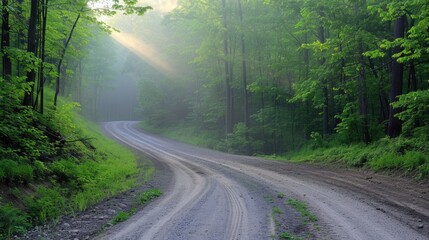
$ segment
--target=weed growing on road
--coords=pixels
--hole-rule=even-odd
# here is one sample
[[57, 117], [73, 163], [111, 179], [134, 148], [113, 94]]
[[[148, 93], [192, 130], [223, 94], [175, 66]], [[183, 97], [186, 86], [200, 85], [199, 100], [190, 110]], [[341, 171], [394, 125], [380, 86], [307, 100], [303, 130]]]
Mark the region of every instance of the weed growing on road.
[[279, 207], [276, 206], [272, 208], [272, 212], [273, 218], [275, 215], [282, 214], [283, 213], [282, 209]]
[[140, 195], [139, 199], [142, 204], [146, 204], [150, 201], [162, 195], [162, 192], [158, 189], [149, 189], [140, 194]]
[[279, 198], [285, 198], [286, 195], [283, 193], [278, 193], [277, 196]]
[[287, 204], [291, 206], [299, 212], [304, 219], [304, 223], [311, 222], [317, 222], [318, 220], [316, 216], [309, 211], [305, 203], [292, 198], [289, 198], [287, 202]]
[[288, 232], [283, 232], [279, 234], [278, 237], [279, 239], [292, 240], [303, 240], [303, 238], [298, 237], [293, 234], [292, 234]]

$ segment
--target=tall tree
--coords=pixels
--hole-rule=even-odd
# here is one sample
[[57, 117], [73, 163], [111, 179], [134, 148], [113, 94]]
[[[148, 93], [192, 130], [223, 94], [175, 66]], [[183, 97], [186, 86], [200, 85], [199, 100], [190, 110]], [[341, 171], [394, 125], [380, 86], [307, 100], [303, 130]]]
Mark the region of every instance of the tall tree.
[[[242, 7], [241, 0], [238, 0], [238, 6], [240, 23], [240, 27], [241, 35], [240, 33], [241, 51], [241, 73], [242, 77], [243, 99], [243, 113], [244, 123], [246, 127], [247, 128], [249, 128], [249, 112], [248, 93], [247, 86], [248, 88], [247, 77], [247, 72], [246, 51], [246, 45], [244, 32], [243, 13]], [[249, 139], [248, 132], [246, 129], [245, 137], [246, 143]], [[247, 150], [247, 154], [250, 154], [250, 145], [246, 146]]]
[[8, 0], [2, 0], [2, 19], [1, 40], [1, 51], [3, 55], [2, 70], [2, 75], [4, 79], [9, 79], [12, 73], [12, 64], [9, 56], [6, 50], [10, 45], [10, 33], [9, 12], [9, 4]]
[[223, 10], [222, 15], [223, 22], [222, 20], [224, 34], [223, 32], [224, 60], [225, 83], [226, 102], [225, 107], [226, 105], [225, 118], [225, 130], [226, 134], [232, 133], [233, 124], [232, 120], [233, 114], [232, 109], [233, 111], [233, 103], [231, 83], [231, 72], [229, 59], [228, 35], [227, 11], [226, 0], [222, 0], [222, 6]]
[[[39, 0], [31, 0], [30, 16], [28, 30], [27, 51], [32, 54], [35, 59], [37, 55], [37, 25], [39, 17], [38, 12], [38, 6]], [[36, 72], [33, 66], [27, 73], [27, 78], [26, 82], [29, 84], [29, 88], [25, 90], [23, 104], [25, 106], [33, 106], [34, 102], [34, 97], [33, 99], [34, 91], [34, 86], [36, 78]]]
[[[404, 68], [403, 63], [398, 62], [395, 58], [392, 63], [391, 79], [390, 102], [392, 103], [397, 101], [397, 97], [401, 95], [403, 90], [403, 80]], [[389, 118], [388, 133], [389, 137], [396, 137], [400, 135], [402, 126], [402, 122], [395, 115], [400, 112], [400, 109], [391, 107], [390, 105]], [[394, 26], [394, 38], [399, 39], [404, 38], [405, 32], [406, 15], [403, 15], [396, 20]], [[400, 53], [402, 50], [401, 46], [396, 46], [393, 50], [393, 55]]]

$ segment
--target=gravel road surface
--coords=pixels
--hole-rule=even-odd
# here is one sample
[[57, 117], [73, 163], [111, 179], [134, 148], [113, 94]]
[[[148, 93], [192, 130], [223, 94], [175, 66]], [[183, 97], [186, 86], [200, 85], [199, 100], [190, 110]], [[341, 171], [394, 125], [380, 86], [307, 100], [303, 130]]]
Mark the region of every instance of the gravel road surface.
[[[108, 122], [103, 127], [107, 133], [121, 142], [145, 154], [163, 167], [158, 173], [169, 179], [167, 186], [163, 187], [164, 195], [126, 221], [111, 228], [99, 238], [104, 239], [166, 239], [170, 240], [189, 239], [217, 240], [222, 239], [271, 239], [286, 229], [305, 238], [320, 239], [401, 239], [429, 239], [429, 188], [427, 183], [420, 183], [403, 178], [386, 176], [360, 170], [339, 169], [320, 166], [269, 161], [253, 157], [237, 156], [192, 146], [140, 131], [137, 127], [138, 122]], [[305, 202], [318, 219], [316, 229], [307, 226], [296, 212], [290, 212], [281, 224], [272, 217], [273, 196], [284, 194], [286, 200], [290, 197]]]

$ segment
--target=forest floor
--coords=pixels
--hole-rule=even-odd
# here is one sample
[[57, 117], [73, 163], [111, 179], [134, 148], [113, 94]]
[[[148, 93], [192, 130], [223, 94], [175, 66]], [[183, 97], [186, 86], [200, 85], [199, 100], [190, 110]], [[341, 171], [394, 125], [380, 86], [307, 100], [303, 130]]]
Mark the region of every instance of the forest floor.
[[[112, 136], [140, 151], [151, 158], [156, 170], [153, 180], [137, 188], [103, 202], [75, 215], [62, 218], [59, 223], [34, 229], [18, 239], [91, 239], [100, 234], [102, 239], [149, 239], [156, 235], [158, 239], [210, 239], [372, 239], [429, 239], [429, 184], [402, 177], [379, 174], [366, 170], [348, 169], [343, 167], [271, 161], [253, 157], [237, 156], [191, 146], [153, 135], [142, 133], [134, 129], [135, 123], [113, 123], [107, 128]], [[112, 220], [119, 211], [129, 211], [136, 206], [135, 200], [139, 193], [154, 186], [163, 190], [165, 194], [144, 208], [140, 206], [136, 214], [126, 221], [113, 226]], [[292, 202], [304, 203], [309, 209], [299, 209]]]

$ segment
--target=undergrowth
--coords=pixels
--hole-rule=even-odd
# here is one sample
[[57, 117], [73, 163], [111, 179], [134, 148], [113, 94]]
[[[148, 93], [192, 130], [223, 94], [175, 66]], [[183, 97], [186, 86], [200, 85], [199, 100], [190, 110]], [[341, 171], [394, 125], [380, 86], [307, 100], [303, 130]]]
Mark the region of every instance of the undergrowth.
[[[10, 84], [2, 82], [0, 89], [0, 96], [10, 96], [0, 100], [0, 112], [3, 117], [0, 122], [0, 239], [9, 239], [13, 234], [20, 233], [32, 225], [45, 223], [49, 221], [57, 221], [64, 214], [81, 211], [105, 198], [127, 190], [136, 185], [137, 175], [141, 172], [137, 167], [136, 158], [133, 153], [102, 134], [98, 125], [90, 123], [78, 114], [79, 105], [61, 100], [56, 110], [47, 107], [43, 115], [21, 105], [22, 89], [18, 89], [19, 84]], [[47, 91], [46, 99], [52, 99], [52, 92]]]
[[400, 137], [395, 139], [383, 138], [369, 145], [360, 144], [356, 144], [333, 146], [318, 148], [307, 148], [298, 152], [292, 153], [284, 157], [276, 157], [276, 159], [284, 160], [288, 160], [296, 162], [309, 162], [339, 163], [351, 167], [367, 167], [374, 171], [391, 170], [400, 171], [408, 175], [414, 176], [418, 179], [427, 179], [429, 176], [429, 147], [425, 139], [415, 138], [408, 138]]

